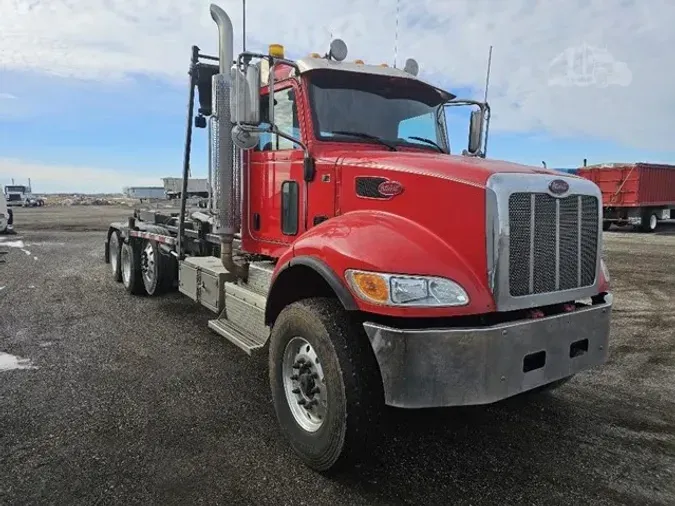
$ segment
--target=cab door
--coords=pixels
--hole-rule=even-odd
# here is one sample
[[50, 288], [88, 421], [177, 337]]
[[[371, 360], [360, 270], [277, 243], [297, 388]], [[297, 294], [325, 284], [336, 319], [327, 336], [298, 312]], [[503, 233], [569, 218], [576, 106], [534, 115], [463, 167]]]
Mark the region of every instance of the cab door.
[[[276, 134], [264, 133], [260, 135], [258, 145], [250, 152], [247, 189], [250, 195], [244, 200], [248, 202], [247, 214], [249, 234], [257, 243], [257, 250], [263, 254], [278, 256], [305, 230], [302, 216], [303, 202], [303, 168], [304, 152], [300, 146]], [[274, 121], [279, 131], [302, 141], [303, 137], [298, 114], [298, 88], [295, 80], [286, 80], [276, 84], [274, 92]], [[268, 94], [261, 96], [261, 118], [268, 121]], [[269, 126], [269, 123], [264, 123], [260, 126]]]

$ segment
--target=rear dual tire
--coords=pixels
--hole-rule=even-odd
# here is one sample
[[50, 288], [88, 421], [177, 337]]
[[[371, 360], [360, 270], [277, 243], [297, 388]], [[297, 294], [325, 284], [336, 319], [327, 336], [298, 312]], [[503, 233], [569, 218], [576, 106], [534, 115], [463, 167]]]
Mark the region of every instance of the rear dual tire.
[[110, 234], [108, 240], [108, 257], [110, 262], [113, 280], [116, 282], [122, 282], [121, 261], [121, 248], [120, 235], [117, 230], [113, 230]]
[[655, 231], [658, 225], [658, 218], [656, 214], [652, 212], [646, 211], [641, 216], [640, 230], [643, 232], [650, 233]]
[[120, 264], [122, 275], [122, 282], [128, 293], [135, 295], [142, 295], [146, 293], [142, 278], [140, 252], [139, 248], [132, 242], [124, 242], [121, 248], [120, 257], [121, 261]]
[[173, 283], [174, 276], [172, 275], [173, 259], [161, 252], [159, 246], [155, 241], [147, 240], [143, 242], [132, 240], [122, 243], [119, 233], [115, 230], [109, 238], [109, 254], [114, 280], [122, 282], [126, 290], [133, 295], [142, 295], [157, 296], [170, 289]]

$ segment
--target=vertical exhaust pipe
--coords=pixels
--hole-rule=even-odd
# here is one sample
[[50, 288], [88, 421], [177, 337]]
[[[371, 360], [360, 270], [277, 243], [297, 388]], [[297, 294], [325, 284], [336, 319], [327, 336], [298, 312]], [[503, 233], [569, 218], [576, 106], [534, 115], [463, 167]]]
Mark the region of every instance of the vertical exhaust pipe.
[[215, 4], [211, 4], [210, 9], [211, 16], [218, 28], [219, 36], [218, 50], [219, 60], [219, 74], [213, 77], [213, 112], [215, 116], [217, 143], [210, 144], [212, 150], [211, 157], [214, 167], [214, 172], [213, 176], [217, 184], [218, 214], [217, 233], [221, 239], [221, 260], [224, 267], [230, 272], [241, 278], [246, 279], [248, 272], [248, 265], [235, 262], [233, 258], [233, 245], [234, 235], [238, 230], [238, 215], [239, 203], [237, 199], [239, 193], [234, 186], [240, 179], [235, 177], [234, 152], [231, 134], [232, 128], [230, 112], [231, 67], [233, 63], [233, 26], [230, 18], [224, 10]]

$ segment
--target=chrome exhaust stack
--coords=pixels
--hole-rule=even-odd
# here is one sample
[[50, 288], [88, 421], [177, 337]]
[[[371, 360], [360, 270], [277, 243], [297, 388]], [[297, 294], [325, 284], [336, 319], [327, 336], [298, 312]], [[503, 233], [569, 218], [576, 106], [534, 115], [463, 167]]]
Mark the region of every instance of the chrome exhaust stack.
[[239, 193], [235, 186], [241, 178], [235, 177], [234, 150], [232, 138], [231, 106], [230, 102], [231, 74], [231, 67], [233, 63], [233, 26], [230, 18], [224, 10], [215, 4], [210, 4], [210, 13], [218, 28], [219, 36], [218, 50], [219, 60], [219, 74], [214, 75], [212, 82], [213, 137], [209, 145], [213, 173], [216, 204], [218, 209], [215, 233], [221, 237], [221, 260], [224, 267], [230, 272], [243, 279], [247, 279], [248, 265], [235, 262], [233, 255], [233, 242], [235, 234], [239, 231]]

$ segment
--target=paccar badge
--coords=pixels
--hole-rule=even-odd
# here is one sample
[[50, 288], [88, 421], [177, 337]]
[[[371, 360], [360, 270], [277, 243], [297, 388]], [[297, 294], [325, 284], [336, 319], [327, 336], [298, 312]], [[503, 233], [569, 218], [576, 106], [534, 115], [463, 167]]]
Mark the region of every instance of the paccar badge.
[[561, 195], [565, 193], [569, 190], [569, 185], [565, 180], [557, 179], [550, 182], [549, 187], [550, 192], [556, 195]]
[[392, 197], [400, 194], [403, 190], [402, 184], [396, 181], [384, 181], [378, 185], [378, 192], [382, 195], [388, 197]]

